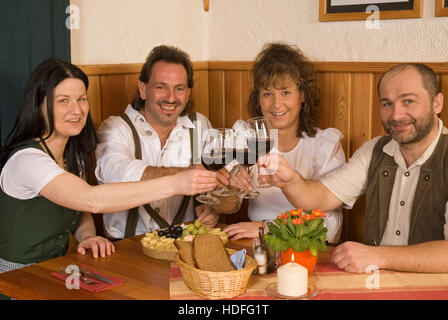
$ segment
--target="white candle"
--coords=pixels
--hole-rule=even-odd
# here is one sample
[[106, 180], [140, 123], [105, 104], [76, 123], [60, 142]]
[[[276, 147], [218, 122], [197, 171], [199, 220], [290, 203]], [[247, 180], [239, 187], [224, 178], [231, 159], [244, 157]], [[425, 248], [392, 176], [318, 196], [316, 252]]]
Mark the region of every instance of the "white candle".
[[280, 266], [277, 270], [277, 289], [278, 293], [283, 295], [290, 296], [300, 296], [306, 294], [308, 290], [308, 269], [296, 263], [291, 262]]

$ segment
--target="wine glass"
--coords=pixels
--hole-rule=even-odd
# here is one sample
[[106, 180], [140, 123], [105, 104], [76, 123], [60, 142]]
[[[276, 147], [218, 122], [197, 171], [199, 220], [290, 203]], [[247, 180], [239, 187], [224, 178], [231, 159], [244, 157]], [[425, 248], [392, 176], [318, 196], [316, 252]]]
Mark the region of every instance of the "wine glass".
[[[265, 118], [261, 117], [255, 117], [247, 120], [247, 122], [254, 131], [256, 136], [248, 141], [248, 147], [251, 152], [255, 152], [257, 160], [271, 151], [275, 144], [277, 135], [276, 136], [277, 130], [271, 130], [269, 123]], [[263, 184], [257, 184], [257, 188], [268, 188], [273, 186], [268, 183]]]
[[[250, 167], [249, 172], [254, 178], [255, 174], [255, 170], [257, 170], [257, 166], [255, 165], [259, 158], [265, 155], [271, 151], [275, 143], [275, 139], [272, 137], [270, 127], [268, 121], [262, 117], [255, 117], [247, 120], [248, 125], [250, 129], [247, 137], [248, 157], [250, 161], [245, 165]], [[255, 191], [247, 193], [246, 197], [250, 199], [257, 197], [259, 193], [258, 191]], [[254, 180], [254, 184], [257, 187], [269, 187], [272, 186], [268, 184], [260, 185], [256, 185]]]
[[[204, 132], [203, 136], [204, 140], [202, 153], [201, 156], [201, 163], [207, 170], [218, 171], [223, 168], [228, 164], [234, 160], [234, 133], [232, 129], [224, 128], [220, 128], [218, 129], [209, 129]], [[196, 197], [197, 201], [211, 205], [217, 204], [220, 202], [218, 198], [214, 197], [210, 191], [205, 194], [201, 194]], [[223, 194], [227, 191], [227, 187], [223, 187], [214, 190]]]

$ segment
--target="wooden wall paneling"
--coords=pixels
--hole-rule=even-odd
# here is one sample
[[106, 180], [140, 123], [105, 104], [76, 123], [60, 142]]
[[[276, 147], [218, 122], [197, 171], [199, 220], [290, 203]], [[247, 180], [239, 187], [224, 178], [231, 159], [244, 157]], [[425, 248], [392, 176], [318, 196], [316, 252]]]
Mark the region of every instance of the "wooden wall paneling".
[[371, 127], [373, 107], [374, 76], [370, 73], [353, 73], [353, 80], [352, 101], [351, 110], [351, 117], [350, 124], [351, 122], [350, 149], [350, 156], [365, 142], [371, 139]]
[[224, 124], [226, 128], [231, 128], [238, 119], [242, 119], [243, 110], [242, 109], [242, 71], [225, 71], [225, 120]]
[[101, 89], [102, 111], [102, 119], [105, 120], [108, 116], [113, 115], [119, 115], [123, 113], [127, 105], [126, 89], [125, 82], [125, 75], [107, 75], [101, 77]]
[[205, 70], [194, 71], [194, 84], [193, 89], [191, 93], [191, 98], [194, 104], [194, 110], [201, 113], [207, 117], [209, 117], [210, 110], [209, 109], [209, 71]]
[[89, 76], [89, 86], [87, 94], [88, 95], [89, 109], [92, 120], [96, 128], [98, 128], [102, 120], [102, 104], [101, 95], [100, 76]]
[[350, 147], [348, 143], [350, 140], [350, 113], [352, 82], [352, 73], [318, 73], [318, 85], [321, 91], [321, 107], [322, 111], [319, 123], [319, 128], [324, 129], [330, 127], [339, 129], [345, 138], [341, 141], [347, 158], [349, 157], [350, 151]]
[[133, 99], [137, 92], [138, 86], [138, 80], [139, 74], [135, 73], [131, 74], [128, 74], [124, 75], [125, 97], [125, 102], [126, 106], [131, 103]]
[[374, 74], [375, 81], [374, 82], [373, 103], [371, 128], [372, 126], [371, 138], [373, 138], [377, 136], [381, 136], [386, 134], [382, 125], [380, 114], [380, 102], [377, 89], [377, 85], [380, 78], [382, 74]]
[[247, 104], [249, 99], [249, 95], [252, 89], [253, 85], [253, 79], [252, 75], [250, 71], [246, 70], [247, 71], [242, 71], [242, 84], [241, 82], [242, 105], [241, 107], [242, 113], [241, 115], [243, 120], [247, 120], [250, 116], [248, 112]]
[[214, 128], [220, 128], [225, 127], [225, 98], [224, 94], [225, 92], [224, 71], [217, 70], [209, 71], [209, 119], [211, 123]]
[[[373, 73], [353, 73], [352, 101], [351, 108], [350, 130], [351, 130], [349, 143], [350, 149], [350, 157], [365, 142], [371, 139], [371, 129], [373, 102], [374, 80]], [[362, 241], [363, 237], [365, 210], [365, 198], [364, 196], [359, 199], [351, 210], [343, 209], [343, 227], [341, 237], [341, 241]]]

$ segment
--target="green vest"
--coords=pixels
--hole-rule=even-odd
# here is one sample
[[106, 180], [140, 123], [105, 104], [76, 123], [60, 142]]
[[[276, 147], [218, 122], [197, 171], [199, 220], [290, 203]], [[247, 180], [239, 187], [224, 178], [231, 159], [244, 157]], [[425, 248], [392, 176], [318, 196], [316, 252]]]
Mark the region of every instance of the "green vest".
[[[68, 248], [69, 232], [73, 232], [77, 227], [83, 214], [70, 209], [65, 208], [54, 203], [41, 196], [32, 199], [22, 200], [11, 197], [4, 193], [0, 187], [0, 258], [13, 262], [25, 264], [31, 263], [35, 263], [54, 258], [65, 254]], [[31, 147], [42, 150], [39, 143], [33, 140], [21, 147], [13, 151], [10, 156], [22, 149]]]
[[[445, 208], [448, 198], [448, 130], [444, 127], [438, 142], [431, 156], [421, 167], [411, 211], [409, 232], [408, 245], [437, 240], [444, 240]], [[383, 147], [392, 139], [388, 136], [384, 136], [375, 144], [368, 172], [366, 195], [366, 217], [364, 243], [370, 245], [379, 245], [386, 227], [389, 216], [389, 208], [396, 172], [398, 166], [392, 157], [383, 152]]]

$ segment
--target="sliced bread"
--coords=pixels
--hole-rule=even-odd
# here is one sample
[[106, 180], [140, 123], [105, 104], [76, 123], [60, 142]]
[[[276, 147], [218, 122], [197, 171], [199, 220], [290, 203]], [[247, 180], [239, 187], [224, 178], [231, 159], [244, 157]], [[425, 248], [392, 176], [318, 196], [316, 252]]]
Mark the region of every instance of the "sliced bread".
[[175, 239], [174, 244], [178, 250], [179, 251], [181, 260], [190, 265], [196, 268], [196, 264], [193, 255], [193, 241], [188, 241], [176, 240]]
[[232, 271], [236, 270], [231, 261], [230, 260], [228, 253], [223, 244], [221, 239], [217, 234], [206, 234], [196, 235], [193, 241], [193, 256], [196, 263], [197, 268], [207, 271], [220, 272], [225, 272]]

